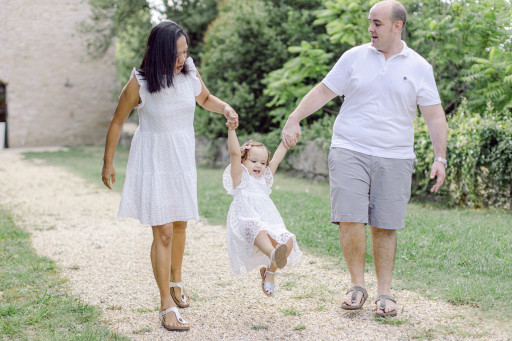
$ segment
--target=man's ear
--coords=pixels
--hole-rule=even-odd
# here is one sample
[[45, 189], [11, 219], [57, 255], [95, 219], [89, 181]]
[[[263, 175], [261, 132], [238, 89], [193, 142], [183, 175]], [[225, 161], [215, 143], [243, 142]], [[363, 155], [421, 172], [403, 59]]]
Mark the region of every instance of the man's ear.
[[400, 32], [401, 31], [403, 26], [403, 22], [400, 20], [398, 20], [393, 23], [393, 28], [398, 32]]

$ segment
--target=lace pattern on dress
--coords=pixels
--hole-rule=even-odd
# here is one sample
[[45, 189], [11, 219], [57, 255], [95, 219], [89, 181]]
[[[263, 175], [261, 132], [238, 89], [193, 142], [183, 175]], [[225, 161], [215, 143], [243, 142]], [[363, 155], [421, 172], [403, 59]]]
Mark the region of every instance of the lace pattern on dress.
[[[229, 164], [225, 169], [223, 173], [223, 186], [227, 193], [231, 195], [234, 195], [235, 189], [233, 185], [233, 182], [231, 174], [231, 164]], [[236, 189], [242, 188], [246, 186], [247, 184], [246, 178], [250, 176], [246, 168], [242, 163], [242, 176], [241, 181], [237, 188]]]

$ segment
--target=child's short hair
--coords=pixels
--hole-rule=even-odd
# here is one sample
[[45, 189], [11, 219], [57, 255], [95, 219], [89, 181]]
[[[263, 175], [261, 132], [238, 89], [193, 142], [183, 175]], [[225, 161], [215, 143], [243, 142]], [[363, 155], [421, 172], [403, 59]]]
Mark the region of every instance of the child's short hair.
[[266, 163], [267, 167], [268, 166], [270, 159], [271, 154], [267, 147], [262, 143], [251, 140], [250, 140], [246, 142], [240, 147], [241, 153], [241, 158], [242, 162], [247, 159], [248, 155], [250, 149], [254, 147], [262, 147], [267, 151], [268, 157]]

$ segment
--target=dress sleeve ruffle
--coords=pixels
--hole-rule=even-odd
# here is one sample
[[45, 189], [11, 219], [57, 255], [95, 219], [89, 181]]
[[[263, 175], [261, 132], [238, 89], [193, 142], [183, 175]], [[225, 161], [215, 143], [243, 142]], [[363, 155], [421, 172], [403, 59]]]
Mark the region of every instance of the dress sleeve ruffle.
[[202, 88], [201, 83], [198, 77], [197, 76], [197, 70], [194, 63], [192, 58], [188, 57], [185, 62], [189, 73], [188, 75], [192, 83], [193, 91], [194, 91], [194, 95], [197, 96], [201, 93]]
[[[224, 188], [227, 192], [227, 194], [234, 195], [235, 191], [235, 188], [233, 187], [233, 183], [231, 175], [231, 164], [229, 164], [225, 169], [223, 173], [223, 186]], [[238, 185], [236, 189], [242, 188], [246, 186], [247, 184], [247, 177], [249, 177], [250, 176], [245, 166], [243, 164], [242, 167], [242, 175], [240, 184]]]
[[130, 78], [135, 77], [140, 86], [139, 92], [139, 96], [141, 100], [141, 101], [136, 108], [139, 109], [144, 106], [145, 101], [145, 97], [146, 81], [143, 77], [137, 70], [135, 67], [134, 67], [131, 73], [131, 74]]

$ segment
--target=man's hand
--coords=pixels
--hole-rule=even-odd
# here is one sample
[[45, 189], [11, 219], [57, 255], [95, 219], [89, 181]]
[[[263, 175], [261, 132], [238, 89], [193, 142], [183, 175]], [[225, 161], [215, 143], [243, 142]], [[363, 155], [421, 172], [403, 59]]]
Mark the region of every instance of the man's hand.
[[299, 122], [295, 120], [290, 116], [287, 121], [283, 129], [281, 134], [284, 147], [288, 149], [292, 146], [296, 145], [301, 134], [301, 131]]
[[436, 182], [432, 187], [430, 191], [433, 193], [437, 192], [444, 182], [444, 181], [446, 177], [446, 171], [445, 167], [443, 163], [439, 161], [435, 161], [432, 165], [431, 169], [430, 178], [431, 179], [433, 179], [437, 177], [437, 181]]

